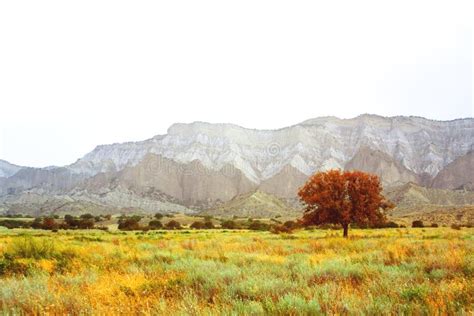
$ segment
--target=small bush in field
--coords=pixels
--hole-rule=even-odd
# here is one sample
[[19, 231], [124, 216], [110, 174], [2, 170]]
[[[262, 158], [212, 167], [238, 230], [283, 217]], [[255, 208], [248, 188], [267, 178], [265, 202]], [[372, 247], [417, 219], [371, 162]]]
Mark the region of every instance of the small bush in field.
[[31, 223], [21, 220], [9, 219], [5, 219], [7, 220], [0, 220], [0, 225], [9, 229], [20, 228], [27, 228], [31, 227]]
[[213, 223], [211, 222], [213, 221], [207, 220], [206, 220], [203, 225], [204, 227], [202, 228], [207, 229], [214, 229], [215, 227]]
[[195, 221], [197, 222], [193, 222], [190, 226], [190, 228], [195, 229], [203, 229], [204, 227], [204, 223], [199, 221]]
[[255, 220], [250, 223], [247, 228], [251, 230], [258, 230], [262, 231], [271, 229], [270, 228], [270, 225], [263, 223], [257, 220]]
[[424, 226], [423, 222], [420, 220], [416, 220], [412, 222], [412, 227], [415, 228], [423, 228]]
[[457, 230], [461, 230], [461, 225], [457, 224], [452, 224], [451, 227], [452, 229]]
[[37, 240], [31, 237], [22, 237], [24, 238], [17, 239], [10, 245], [6, 252], [6, 255], [15, 258], [22, 258], [45, 259], [51, 258], [55, 255], [56, 251], [55, 246], [53, 242], [47, 239]]
[[235, 221], [231, 220], [227, 220], [221, 223], [221, 228], [226, 229], [237, 229], [238, 227], [237, 223]]
[[118, 226], [119, 231], [120, 230], [137, 230], [141, 229], [139, 222], [142, 219], [138, 217], [122, 217], [124, 218], [120, 218]]
[[293, 221], [289, 220], [291, 221], [287, 221], [282, 225], [285, 227], [289, 229], [293, 230], [299, 227], [299, 224], [297, 222]]
[[432, 223], [431, 226], [433, 228], [437, 228], [440, 226], [436, 223]]
[[272, 227], [270, 231], [275, 234], [289, 234], [293, 233], [293, 229], [290, 228], [286, 226], [282, 225], [276, 225]]
[[151, 220], [148, 225], [149, 229], [154, 230], [160, 229], [163, 228], [163, 223], [162, 225], [161, 221], [157, 220]]
[[176, 220], [172, 220], [166, 224], [165, 227], [166, 229], [173, 230], [178, 230], [182, 228], [179, 222], [175, 221]]
[[386, 228], [399, 228], [399, 225], [396, 223], [392, 221], [390, 221], [386, 223], [383, 226]]

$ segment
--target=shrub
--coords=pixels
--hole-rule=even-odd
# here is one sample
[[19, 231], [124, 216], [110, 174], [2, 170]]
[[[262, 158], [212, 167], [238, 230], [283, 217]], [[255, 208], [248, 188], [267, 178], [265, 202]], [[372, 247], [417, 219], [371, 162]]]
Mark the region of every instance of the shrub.
[[221, 228], [226, 229], [237, 229], [237, 225], [235, 221], [231, 220], [227, 220], [221, 223]]
[[415, 228], [423, 228], [424, 226], [423, 222], [420, 220], [416, 220], [412, 222], [412, 227]]
[[436, 223], [432, 223], [431, 226], [433, 228], [437, 228], [440, 226]]
[[299, 227], [299, 224], [297, 222], [293, 221], [289, 220], [291, 221], [287, 221], [282, 225], [285, 227], [291, 230], [293, 230]]
[[32, 228], [37, 229], [42, 229], [42, 220], [43, 222], [42, 218], [35, 218], [32, 223], [31, 226]]
[[119, 220], [118, 230], [137, 230], [141, 229], [139, 222], [141, 218], [139, 217], [129, 217], [131, 218], [125, 217], [121, 217]]
[[204, 224], [203, 222], [195, 221], [197, 222], [193, 222], [190, 226], [190, 228], [195, 229], [202, 229], [204, 228]]
[[25, 221], [19, 220], [10, 219], [6, 219], [4, 220], [0, 220], [0, 225], [9, 229], [18, 228], [29, 228], [31, 225], [31, 223]]
[[83, 214], [79, 217], [82, 219], [93, 219], [95, 218], [92, 214], [88, 213], [84, 214]]
[[457, 224], [452, 224], [451, 227], [452, 229], [457, 230], [461, 230], [461, 225]]
[[154, 216], [155, 219], [160, 220], [164, 217], [163, 214], [159, 213], [156, 213]]
[[270, 225], [263, 223], [257, 220], [254, 221], [253, 221], [248, 225], [248, 229], [252, 230], [256, 230], [263, 231], [268, 230], [270, 229]]
[[383, 226], [383, 227], [388, 228], [399, 228], [399, 225], [396, 223], [392, 221], [390, 221], [386, 223]]
[[8, 257], [17, 258], [27, 258], [42, 259], [46, 259], [54, 257], [56, 249], [54, 244], [52, 241], [45, 239], [37, 240], [31, 237], [24, 237], [15, 240], [8, 248], [5, 255]]
[[203, 225], [204, 227], [202, 228], [207, 229], [214, 229], [215, 227], [213, 223], [211, 222], [213, 221], [207, 220], [206, 220]]
[[78, 223], [77, 227], [81, 229], [90, 229], [94, 228], [95, 222], [94, 218], [90, 219], [91, 218], [81, 218], [78, 222]]
[[293, 231], [294, 230], [284, 225], [276, 225], [272, 227], [270, 231], [275, 234], [291, 234]]
[[69, 215], [65, 215], [64, 219], [64, 223], [58, 228], [67, 229], [93, 229], [97, 220], [98, 219], [94, 218], [91, 214], [84, 214], [77, 218], [73, 216]]
[[165, 227], [167, 229], [174, 230], [178, 230], [182, 228], [180, 224], [180, 223], [175, 220], [172, 220], [166, 224]]
[[163, 228], [163, 223], [162, 225], [161, 221], [157, 220], [153, 220], [149, 222], [148, 227], [153, 230], [159, 229]]

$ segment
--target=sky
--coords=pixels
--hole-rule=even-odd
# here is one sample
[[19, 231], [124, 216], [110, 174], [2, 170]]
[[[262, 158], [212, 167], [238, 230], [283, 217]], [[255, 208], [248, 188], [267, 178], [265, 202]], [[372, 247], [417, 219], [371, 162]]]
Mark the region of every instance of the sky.
[[349, 118], [366, 113], [388, 116], [413, 115], [442, 120], [474, 116], [473, 98], [472, 31], [473, 11], [471, 1], [262, 1], [258, 0], [222, 1], [120, 1], [87, 0], [75, 1], [25, 1], [0, 1], [0, 158], [16, 164], [39, 167], [71, 164], [99, 144], [143, 140], [165, 132], [172, 123], [199, 121], [237, 124], [248, 128], [271, 129], [292, 125], [310, 118], [328, 115]]

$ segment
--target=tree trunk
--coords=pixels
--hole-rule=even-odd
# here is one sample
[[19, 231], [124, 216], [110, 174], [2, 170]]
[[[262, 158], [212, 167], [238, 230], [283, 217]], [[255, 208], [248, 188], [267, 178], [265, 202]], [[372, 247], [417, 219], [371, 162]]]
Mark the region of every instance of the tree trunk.
[[346, 238], [348, 237], [348, 224], [343, 224], [343, 237]]

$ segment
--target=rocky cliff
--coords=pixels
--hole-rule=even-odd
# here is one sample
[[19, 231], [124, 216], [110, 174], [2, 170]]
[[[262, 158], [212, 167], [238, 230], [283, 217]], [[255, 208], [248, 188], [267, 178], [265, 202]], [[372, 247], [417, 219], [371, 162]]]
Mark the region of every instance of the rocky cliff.
[[379, 175], [386, 187], [398, 186], [410, 182], [438, 188], [457, 188], [472, 189], [474, 136], [474, 119], [470, 118], [450, 121], [434, 121], [417, 117], [384, 117], [372, 115], [364, 115], [351, 119], [340, 119], [333, 117], [316, 118], [288, 127], [276, 130], [253, 130], [230, 124], [213, 124], [200, 122], [172, 125], [167, 133], [139, 142], [132, 142], [99, 146], [73, 164], [64, 167], [43, 169], [18, 167], [0, 160], [0, 210], [9, 210], [12, 201], [28, 192], [35, 192], [41, 195], [66, 196], [78, 201], [116, 207], [137, 207], [152, 211], [163, 211], [165, 205], [177, 209], [201, 209], [210, 207], [256, 190], [288, 199], [295, 198], [297, 190], [312, 172], [334, 168], [359, 169]]

